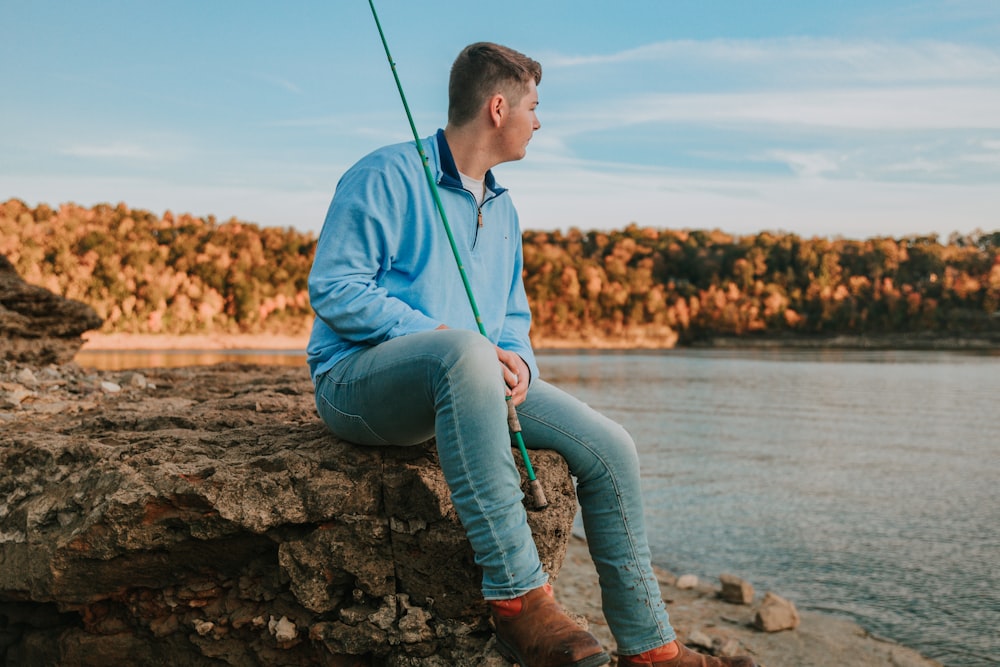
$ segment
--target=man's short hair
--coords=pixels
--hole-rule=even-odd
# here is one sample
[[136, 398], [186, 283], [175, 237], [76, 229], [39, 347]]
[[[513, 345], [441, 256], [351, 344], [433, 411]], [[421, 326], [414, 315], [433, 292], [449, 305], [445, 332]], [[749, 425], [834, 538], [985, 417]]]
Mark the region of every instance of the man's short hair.
[[489, 97], [499, 92], [507, 95], [512, 104], [516, 104], [527, 91], [528, 82], [533, 79], [537, 86], [541, 81], [542, 69], [540, 63], [515, 50], [491, 42], [478, 42], [465, 47], [453, 63], [450, 76], [448, 120], [451, 125], [460, 126], [472, 120]]

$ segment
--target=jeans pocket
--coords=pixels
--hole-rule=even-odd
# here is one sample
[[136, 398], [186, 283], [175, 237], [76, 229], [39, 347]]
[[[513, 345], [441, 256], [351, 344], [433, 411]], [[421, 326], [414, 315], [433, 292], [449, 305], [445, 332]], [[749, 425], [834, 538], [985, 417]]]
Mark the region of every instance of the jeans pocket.
[[356, 444], [367, 445], [387, 445], [392, 444], [377, 434], [360, 415], [352, 414], [343, 411], [334, 406], [321, 391], [318, 396], [317, 405], [320, 416], [332, 433], [342, 439]]

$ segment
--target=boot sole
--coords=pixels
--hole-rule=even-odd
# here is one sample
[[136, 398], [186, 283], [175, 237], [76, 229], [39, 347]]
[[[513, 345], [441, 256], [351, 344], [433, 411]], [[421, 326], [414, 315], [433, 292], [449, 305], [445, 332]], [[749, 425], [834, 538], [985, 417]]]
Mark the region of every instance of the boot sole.
[[[601, 652], [571, 663], [567, 663], [564, 667], [598, 667], [610, 663], [610, 657], [605, 651]], [[507, 646], [498, 636], [496, 646], [498, 651], [505, 659], [522, 667], [533, 667], [521, 659], [512, 648]]]

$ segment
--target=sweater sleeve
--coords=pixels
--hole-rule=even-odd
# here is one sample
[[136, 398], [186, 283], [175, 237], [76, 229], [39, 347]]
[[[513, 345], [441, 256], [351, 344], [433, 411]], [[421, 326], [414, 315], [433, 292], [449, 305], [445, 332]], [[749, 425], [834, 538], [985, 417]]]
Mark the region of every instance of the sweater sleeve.
[[316, 315], [342, 339], [374, 345], [399, 336], [436, 328], [440, 323], [391, 295], [377, 281], [389, 269], [402, 219], [401, 206], [387, 180], [394, 176], [374, 167], [355, 167], [346, 174], [339, 183], [318, 240], [312, 269], [309, 276], [309, 296]]

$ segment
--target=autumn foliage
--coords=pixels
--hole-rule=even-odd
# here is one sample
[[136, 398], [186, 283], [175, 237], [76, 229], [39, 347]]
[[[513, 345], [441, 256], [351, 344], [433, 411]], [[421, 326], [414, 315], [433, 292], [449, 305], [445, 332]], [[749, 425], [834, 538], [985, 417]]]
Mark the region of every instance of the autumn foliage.
[[944, 245], [936, 237], [876, 238], [860, 240], [803, 239], [793, 234], [762, 233], [740, 237], [719, 232], [641, 228], [632, 224], [620, 232], [530, 232], [525, 235], [526, 282], [534, 313], [536, 333], [548, 338], [660, 339], [672, 331], [681, 343], [716, 337], [788, 334], [809, 335], [865, 335], [927, 333], [961, 337], [1000, 332], [1000, 232], [954, 236]]
[[121, 204], [114, 206], [102, 204], [89, 209], [67, 203], [54, 210], [43, 204], [32, 210], [16, 199], [0, 205], [0, 254], [6, 254], [25, 281], [42, 286], [58, 294], [88, 303], [106, 320], [101, 331], [135, 333], [299, 333], [309, 325], [311, 318], [306, 282], [315, 245], [313, 238], [290, 229], [264, 228], [235, 220], [219, 223], [214, 219], [164, 213], [162, 217]]
[[[810, 238], [765, 232], [739, 237], [716, 231], [654, 229], [631, 225], [618, 232], [525, 232], [524, 237], [525, 281], [534, 316], [533, 337], [542, 343], [592, 344], [596, 342], [666, 346], [722, 336], [797, 335], [868, 335], [918, 333], [960, 336], [1000, 335], [1000, 232], [954, 235], [942, 244], [935, 235], [857, 240]], [[224, 222], [167, 212], [160, 216], [120, 204], [86, 208], [67, 203], [55, 210], [43, 204], [33, 209], [16, 199], [0, 204], [0, 248], [27, 281], [92, 305], [105, 320], [104, 332], [155, 333], [301, 333], [311, 322], [306, 283], [316, 242], [312, 236], [291, 229], [267, 228], [233, 219]]]

